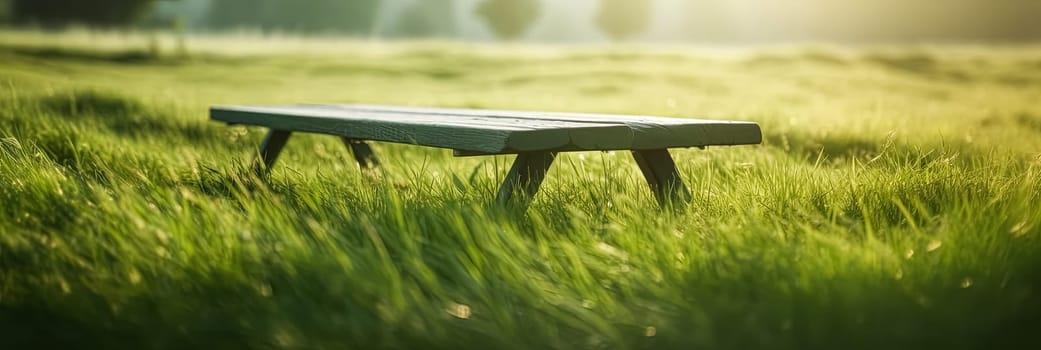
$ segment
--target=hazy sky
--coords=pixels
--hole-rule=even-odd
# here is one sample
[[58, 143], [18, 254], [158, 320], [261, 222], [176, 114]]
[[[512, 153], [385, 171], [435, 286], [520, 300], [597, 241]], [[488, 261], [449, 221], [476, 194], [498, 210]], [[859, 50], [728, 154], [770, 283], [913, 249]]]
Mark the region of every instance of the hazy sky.
[[[637, 39], [656, 41], [688, 41], [692, 39], [722, 43], [798, 41], [873, 42], [906, 41], [924, 41], [1041, 40], [1041, 0], [654, 0], [655, 18], [649, 31]], [[592, 23], [600, 0], [542, 0], [542, 16], [529, 33], [528, 39], [538, 41], [599, 41], [606, 40]], [[471, 16], [473, 9], [481, 0], [456, 0], [458, 37], [474, 40], [492, 39], [481, 21]], [[387, 9], [402, 8], [416, 0], [383, 0]], [[391, 20], [394, 11], [384, 11], [385, 20]]]
[[[1041, 0], [651, 0], [655, 7], [652, 28], [634, 40], [686, 42], [745, 43], [799, 41], [864, 42], [949, 41], [1041, 41]], [[538, 0], [542, 3], [541, 16], [528, 33], [527, 40], [558, 42], [606, 41], [593, 22], [600, 0]], [[474, 9], [481, 0], [454, 0], [454, 38], [466, 40], [494, 40], [482, 21], [474, 15]], [[393, 32], [403, 10], [420, 0], [381, 0], [381, 9], [371, 33], [376, 36]], [[211, 0], [179, 0], [165, 3], [163, 7], [197, 5]], [[195, 6], [194, 16], [200, 17], [199, 6]]]

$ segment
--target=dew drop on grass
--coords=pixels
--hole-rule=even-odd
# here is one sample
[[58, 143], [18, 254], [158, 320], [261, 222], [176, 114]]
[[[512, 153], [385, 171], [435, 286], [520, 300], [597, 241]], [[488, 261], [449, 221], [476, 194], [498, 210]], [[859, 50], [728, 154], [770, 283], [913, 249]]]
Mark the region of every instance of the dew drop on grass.
[[140, 273], [136, 270], [131, 270], [128, 274], [128, 278], [130, 283], [134, 285], [136, 285], [140, 283], [142, 279], [142, 277]]
[[451, 303], [446, 311], [452, 316], [459, 319], [469, 319], [471, 316], [471, 309], [468, 305], [456, 303]]
[[1010, 233], [1015, 237], [1019, 237], [1025, 235], [1029, 229], [1028, 225], [1026, 221], [1021, 221], [1016, 224], [1010, 229]]
[[269, 297], [273, 295], [273, 291], [271, 286], [266, 283], [262, 283], [257, 286], [257, 293], [264, 297]]
[[167, 240], [168, 242], [170, 236], [166, 231], [159, 229], [160, 230], [156, 230], [156, 235], [158, 239], [161, 243], [167, 243]]
[[613, 256], [624, 256], [625, 254], [618, 249], [611, 245], [603, 242], [600, 242], [596, 244], [595, 248], [605, 254]]
[[648, 337], [652, 337], [656, 336], [657, 332], [655, 327], [651, 326], [645, 327], [643, 336]]
[[276, 332], [273, 338], [274, 338], [275, 343], [284, 347], [292, 347], [294, 341], [294, 337], [287, 331], [283, 329]]
[[43, 245], [50, 249], [54, 249], [57, 248], [59, 243], [57, 239], [47, 238], [46, 238], [41, 241]]
[[940, 248], [943, 244], [942, 242], [937, 240], [932, 240], [927, 246], [927, 252], [932, 252]]
[[652, 280], [656, 283], [660, 283], [664, 280], [662, 272], [660, 271], [654, 270], [656, 271], [652, 271], [651, 276], [652, 274]]
[[132, 220], [134, 224], [137, 229], [143, 229], [146, 227], [146, 223], [141, 218], [135, 217]]
[[59, 282], [60, 286], [61, 289], [64, 294], [71, 294], [71, 287], [68, 282], [63, 279], [62, 278]]
[[961, 281], [960, 286], [963, 290], [969, 288], [973, 286], [974, 282], [970, 277], [966, 277]]

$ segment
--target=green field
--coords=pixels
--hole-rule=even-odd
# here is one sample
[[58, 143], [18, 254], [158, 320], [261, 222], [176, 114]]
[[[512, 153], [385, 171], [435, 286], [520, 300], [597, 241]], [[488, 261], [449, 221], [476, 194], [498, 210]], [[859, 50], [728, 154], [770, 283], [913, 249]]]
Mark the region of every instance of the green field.
[[[426, 42], [402, 43], [247, 37], [150, 38], [129, 34], [0, 32], [0, 348], [138, 348], [659, 349], [1029, 349], [1041, 343], [1041, 47], [930, 46], [853, 48], [818, 46], [738, 48], [500, 46]], [[673, 152], [695, 199], [684, 212], [659, 211], [631, 156], [623, 152], [566, 154], [557, 162], [528, 213], [490, 205], [511, 156], [452, 158], [451, 151], [392, 144], [374, 145], [385, 166], [381, 176], [364, 176], [335, 137], [311, 135], [293, 138], [270, 179], [251, 177], [248, 164], [265, 130], [208, 122], [210, 104], [364, 103], [642, 114], [756, 121], [764, 128], [764, 145]]]

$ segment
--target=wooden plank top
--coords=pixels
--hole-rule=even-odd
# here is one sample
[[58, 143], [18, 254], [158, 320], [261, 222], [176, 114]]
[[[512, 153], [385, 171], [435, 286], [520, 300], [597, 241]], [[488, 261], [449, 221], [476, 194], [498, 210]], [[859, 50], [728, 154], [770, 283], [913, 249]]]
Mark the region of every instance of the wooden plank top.
[[656, 149], [726, 145], [760, 144], [762, 139], [759, 125], [752, 122], [674, 118], [647, 116], [521, 111], [357, 105], [288, 105], [284, 106], [215, 106], [210, 109], [211, 119], [232, 124], [256, 125], [275, 129], [336, 135], [354, 139], [404, 143], [453, 149], [467, 153], [503, 154], [536, 151], [567, 151]]

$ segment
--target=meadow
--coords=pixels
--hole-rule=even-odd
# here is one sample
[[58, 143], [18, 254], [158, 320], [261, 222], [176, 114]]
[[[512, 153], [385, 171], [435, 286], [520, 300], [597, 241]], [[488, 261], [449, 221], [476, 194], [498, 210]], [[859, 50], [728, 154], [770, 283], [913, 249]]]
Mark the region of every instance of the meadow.
[[[0, 31], [0, 347], [7, 348], [535, 349], [996, 349], [1041, 347], [1041, 46], [959, 46], [695, 48], [656, 46], [582, 47], [369, 41], [237, 35], [180, 38], [134, 34], [78, 32], [52, 33]], [[568, 153], [559, 159], [528, 212], [493, 206], [494, 193], [510, 164], [511, 156], [453, 158], [451, 151], [393, 144], [374, 145], [385, 168], [374, 177], [361, 172], [336, 138], [317, 135], [294, 136], [269, 179], [252, 177], [248, 167], [265, 130], [208, 122], [209, 105], [303, 103], [387, 104], [639, 114], [757, 121], [763, 127], [764, 145], [673, 151], [694, 199], [681, 211], [659, 210], [629, 153], [618, 152]]]

